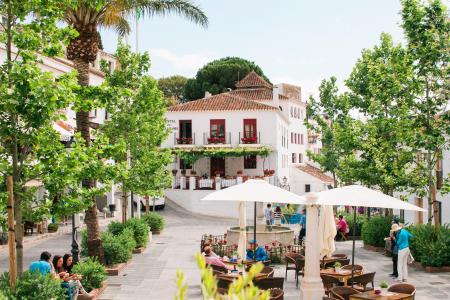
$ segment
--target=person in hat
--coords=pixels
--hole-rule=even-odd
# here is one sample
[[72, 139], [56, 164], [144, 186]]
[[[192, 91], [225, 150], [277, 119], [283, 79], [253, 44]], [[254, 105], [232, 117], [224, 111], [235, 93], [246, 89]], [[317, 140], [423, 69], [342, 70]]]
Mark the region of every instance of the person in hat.
[[398, 251], [397, 238], [397, 234], [398, 232], [401, 228], [398, 223], [393, 222], [390, 232], [390, 236], [385, 239], [391, 241], [391, 248], [393, 267], [393, 272], [389, 275], [394, 278], [398, 278]]
[[255, 240], [252, 239], [250, 242], [250, 249], [247, 250], [246, 255], [246, 259], [248, 260], [261, 261], [265, 261], [269, 260], [269, 257], [267, 253], [263, 247], [259, 246], [258, 245]]

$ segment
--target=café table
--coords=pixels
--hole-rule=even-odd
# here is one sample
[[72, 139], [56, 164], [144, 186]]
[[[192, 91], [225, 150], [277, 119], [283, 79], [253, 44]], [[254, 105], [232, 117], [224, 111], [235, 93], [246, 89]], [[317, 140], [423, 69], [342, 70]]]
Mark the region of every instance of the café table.
[[400, 293], [394, 292], [386, 292], [382, 294], [377, 294], [376, 295], [374, 290], [370, 291], [357, 294], [350, 295], [350, 300], [373, 300], [371, 299], [378, 300], [412, 300], [413, 298], [414, 297], [409, 294]]
[[[352, 271], [350, 270], [341, 270], [337, 271], [333, 268], [328, 268], [330, 269], [321, 269], [320, 272], [321, 275], [326, 275], [334, 277], [338, 279], [340, 279], [338, 280], [346, 285], [347, 285], [347, 280], [351, 278], [352, 276]], [[360, 271], [355, 271], [353, 276], [357, 276], [362, 274], [362, 272]]]

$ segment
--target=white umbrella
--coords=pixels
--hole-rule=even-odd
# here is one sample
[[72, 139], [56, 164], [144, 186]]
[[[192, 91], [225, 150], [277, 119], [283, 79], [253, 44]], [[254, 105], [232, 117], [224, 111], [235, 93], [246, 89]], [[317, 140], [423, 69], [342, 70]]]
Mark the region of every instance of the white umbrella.
[[336, 226], [334, 219], [333, 210], [332, 206], [326, 205], [322, 205], [320, 211], [319, 230], [320, 238], [319, 242], [320, 248], [320, 256], [322, 257], [326, 256], [327, 257], [331, 257], [336, 248], [334, 239], [337, 233]]
[[240, 229], [238, 247], [238, 253], [240, 257], [244, 260], [245, 260], [246, 256], [246, 236], [246, 208], [245, 203], [246, 202], [243, 201], [239, 202], [239, 227]]

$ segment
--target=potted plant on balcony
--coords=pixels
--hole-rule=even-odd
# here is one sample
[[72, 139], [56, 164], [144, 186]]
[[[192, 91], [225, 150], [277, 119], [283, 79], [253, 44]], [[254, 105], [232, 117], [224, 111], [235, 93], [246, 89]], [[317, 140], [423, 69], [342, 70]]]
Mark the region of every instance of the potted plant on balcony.
[[214, 172], [216, 177], [220, 177], [221, 175], [221, 174], [220, 170], [215, 170], [215, 172]]
[[185, 176], [186, 174], [186, 170], [184, 169], [183, 168], [180, 172], [182, 176]]
[[175, 176], [177, 175], [178, 170], [177, 169], [173, 169], [172, 171], [172, 175]]
[[242, 175], [243, 173], [243, 171], [242, 170], [238, 170], [237, 173], [237, 175]]
[[264, 172], [264, 176], [273, 176], [275, 174], [275, 170], [267, 169], [265, 169]]
[[191, 170], [190, 173], [193, 177], [194, 176], [197, 174], [195, 170]]

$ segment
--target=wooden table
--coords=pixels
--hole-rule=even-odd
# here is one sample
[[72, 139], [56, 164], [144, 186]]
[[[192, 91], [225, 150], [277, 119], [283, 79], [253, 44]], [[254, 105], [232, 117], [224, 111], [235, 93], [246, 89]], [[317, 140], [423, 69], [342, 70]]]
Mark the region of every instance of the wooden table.
[[[341, 270], [338, 272], [336, 271], [332, 268], [328, 269], [321, 269], [320, 272], [321, 275], [326, 275], [334, 277], [338, 279], [346, 285], [347, 285], [347, 280], [351, 278], [352, 276], [352, 271], [350, 270]], [[362, 272], [360, 271], [355, 270], [354, 275], [355, 276], [361, 275]]]
[[351, 295], [349, 299], [352, 300], [361, 300], [361, 299], [365, 300], [369, 300], [373, 299], [378, 300], [412, 300], [414, 296], [407, 294], [391, 292], [385, 292], [387, 293], [383, 295], [379, 294], [377, 296], [373, 290], [367, 292]]

